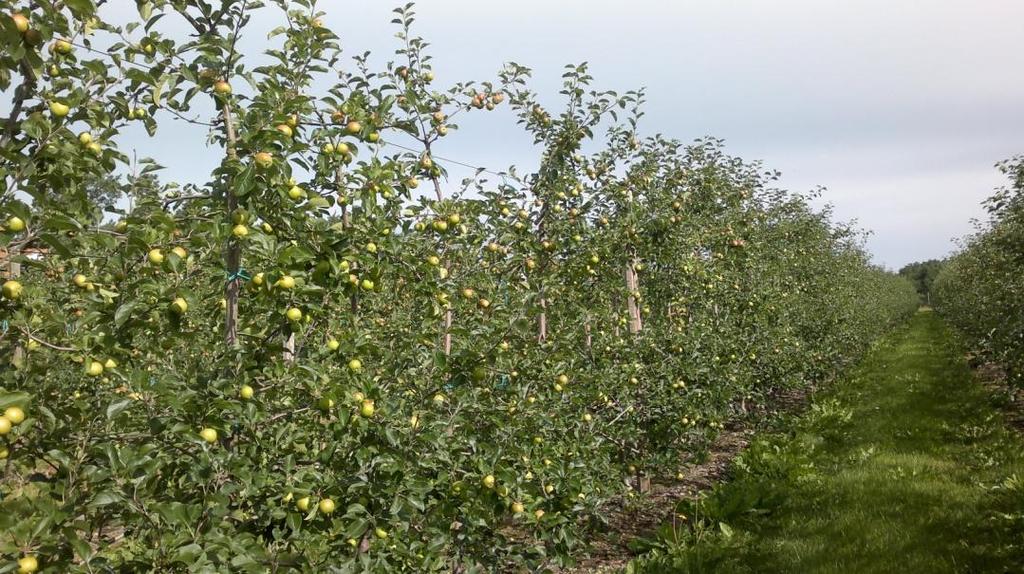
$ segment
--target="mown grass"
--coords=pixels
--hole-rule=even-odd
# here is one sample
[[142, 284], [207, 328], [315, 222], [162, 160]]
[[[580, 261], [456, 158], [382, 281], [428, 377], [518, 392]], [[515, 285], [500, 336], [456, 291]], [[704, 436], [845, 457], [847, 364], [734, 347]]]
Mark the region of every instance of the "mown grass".
[[974, 379], [954, 338], [934, 313], [922, 311], [905, 327], [879, 343], [849, 378], [817, 396], [808, 414], [783, 423], [777, 431], [766, 433], [737, 460], [733, 479], [697, 503], [683, 503], [678, 511], [687, 517], [687, 528], [666, 526], [649, 540], [649, 553], [633, 562], [629, 570], [637, 572], [878, 573], [1024, 572], [1024, 452], [1021, 437], [1006, 427], [987, 392]]

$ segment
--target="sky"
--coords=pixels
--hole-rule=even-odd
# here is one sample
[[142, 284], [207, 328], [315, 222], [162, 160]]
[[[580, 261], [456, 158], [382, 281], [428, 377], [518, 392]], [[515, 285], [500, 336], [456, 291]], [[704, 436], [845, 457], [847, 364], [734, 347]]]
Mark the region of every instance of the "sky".
[[[956, 246], [954, 239], [972, 231], [971, 218], [984, 217], [980, 202], [1004, 181], [993, 164], [1024, 151], [1024, 2], [1017, 0], [630, 0], [520, 0], [512, 4], [473, 0], [419, 0], [414, 32], [428, 40], [439, 87], [462, 80], [491, 80], [504, 62], [514, 61], [534, 70], [530, 86], [555, 110], [563, 65], [588, 62], [597, 88], [621, 91], [644, 87], [647, 91], [646, 115], [639, 126], [643, 134], [660, 133], [683, 142], [710, 135], [725, 140], [727, 152], [783, 172], [780, 186], [799, 193], [826, 187], [820, 202], [832, 204], [836, 219], [852, 220], [871, 233], [866, 244], [875, 262], [895, 270], [908, 262], [946, 256]], [[436, 154], [496, 170], [536, 164], [537, 150], [509, 114], [496, 113], [485, 120], [464, 121], [459, 132], [445, 139]], [[347, 55], [372, 51], [371, 61], [381, 68], [398, 45], [391, 20], [396, 1], [320, 0], [326, 26], [338, 33]], [[162, 178], [201, 182], [219, 159], [187, 125], [163, 122], [156, 141], [134, 135], [121, 145], [154, 154], [168, 167]], [[266, 31], [283, 21], [276, 7], [256, 13], [250, 34], [240, 45], [247, 54], [266, 49]], [[134, 10], [134, 0], [111, 0], [110, 10]], [[456, 168], [453, 187], [461, 177]]]

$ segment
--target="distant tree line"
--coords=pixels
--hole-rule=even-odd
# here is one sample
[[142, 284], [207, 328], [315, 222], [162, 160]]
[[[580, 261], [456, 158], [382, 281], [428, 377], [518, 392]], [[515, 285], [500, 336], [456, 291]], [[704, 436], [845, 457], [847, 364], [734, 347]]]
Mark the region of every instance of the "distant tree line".
[[933, 282], [945, 264], [943, 260], [932, 259], [927, 261], [910, 263], [901, 268], [898, 273], [901, 276], [906, 278], [912, 282], [922, 301], [927, 304], [931, 304], [931, 294]]

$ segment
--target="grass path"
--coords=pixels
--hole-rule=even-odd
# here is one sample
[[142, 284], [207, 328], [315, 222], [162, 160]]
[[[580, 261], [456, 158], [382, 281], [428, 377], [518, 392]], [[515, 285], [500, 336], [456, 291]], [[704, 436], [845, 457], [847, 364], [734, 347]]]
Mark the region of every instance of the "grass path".
[[847, 380], [815, 398], [811, 411], [758, 440], [736, 463], [735, 479], [717, 488], [704, 502], [679, 509], [699, 525], [684, 531], [665, 527], [654, 552], [632, 565], [639, 572], [920, 573], [969, 572], [1024, 572], [1021, 560], [1024, 536], [1024, 456], [1021, 437], [1006, 427], [988, 392], [975, 381], [951, 335], [936, 314], [922, 311], [905, 327], [881, 342]]

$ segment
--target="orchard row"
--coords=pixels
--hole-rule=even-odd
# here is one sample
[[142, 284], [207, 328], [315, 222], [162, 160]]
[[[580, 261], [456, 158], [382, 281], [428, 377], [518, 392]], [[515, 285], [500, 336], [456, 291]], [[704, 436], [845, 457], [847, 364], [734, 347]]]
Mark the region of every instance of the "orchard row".
[[[872, 339], [914, 310], [916, 297], [910, 284], [869, 264], [856, 232], [774, 185], [775, 173], [725, 154], [718, 140], [687, 144], [638, 131], [643, 93], [596, 92], [585, 65], [566, 68], [560, 108], [548, 110], [528, 87], [529, 69], [509, 63], [495, 81], [438, 88], [409, 6], [396, 11], [400, 44], [396, 61], [374, 70], [362, 56], [343, 68], [337, 38], [310, 1], [139, 2], [136, 22], [115, 27], [87, 0], [26, 7], [3, 1], [0, 86], [15, 105], [2, 135], [1, 245], [21, 270], [3, 285], [0, 398], [3, 469], [0, 552], [23, 572], [168, 571], [234, 572], [489, 571], [514, 563], [525, 570], [572, 562], [613, 504], [620, 504], [650, 478], [671, 477], [706, 448], [729, 420], [769, 408], [779, 391], [830, 378], [857, 359]], [[541, 156], [531, 173], [481, 171], [454, 188], [434, 147], [459, 127], [455, 120], [486, 122], [512, 116], [533, 137]], [[189, 121], [223, 159], [202, 186], [160, 180], [158, 158], [133, 162], [117, 147], [128, 125], [142, 125], [152, 134], [169, 121]], [[282, 23], [262, 56], [237, 51], [254, 13], [279, 11]]]

